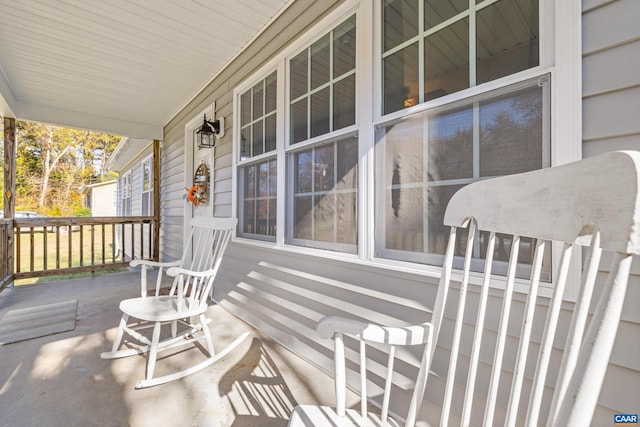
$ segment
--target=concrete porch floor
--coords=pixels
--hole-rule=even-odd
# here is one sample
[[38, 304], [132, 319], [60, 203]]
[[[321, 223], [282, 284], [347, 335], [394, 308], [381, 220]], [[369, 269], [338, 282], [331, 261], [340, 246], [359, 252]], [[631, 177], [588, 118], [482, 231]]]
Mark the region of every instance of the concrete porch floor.
[[[146, 360], [144, 355], [112, 360], [102, 360], [99, 353], [110, 349], [121, 314], [117, 306], [122, 299], [139, 296], [139, 272], [127, 272], [4, 289], [0, 294], [0, 319], [10, 310], [78, 299], [77, 326], [71, 331], [0, 346], [0, 426], [267, 426], [286, 426], [289, 414], [296, 404], [333, 404], [334, 396], [332, 379], [215, 304], [210, 306], [208, 315], [213, 321], [210, 325], [216, 350], [220, 350], [244, 331], [250, 331], [250, 336], [226, 357], [200, 372], [167, 384], [141, 390], [134, 390], [135, 381], [143, 378]], [[162, 374], [163, 367], [180, 367], [189, 359], [200, 361], [204, 357], [196, 348], [167, 358], [160, 354], [156, 375]]]

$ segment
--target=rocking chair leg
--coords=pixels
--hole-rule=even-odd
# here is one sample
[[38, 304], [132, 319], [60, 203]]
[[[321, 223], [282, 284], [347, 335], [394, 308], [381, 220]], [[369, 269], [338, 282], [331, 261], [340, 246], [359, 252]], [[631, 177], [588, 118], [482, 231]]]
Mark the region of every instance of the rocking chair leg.
[[112, 351], [114, 353], [117, 351], [120, 346], [124, 334], [124, 330], [128, 322], [128, 320], [129, 316], [127, 314], [123, 314], [118, 329], [116, 337], [113, 344]]
[[205, 338], [210, 357], [214, 357], [215, 356], [215, 352], [213, 344], [211, 335], [207, 324], [207, 320], [204, 313], [199, 316], [200, 320], [200, 324]]
[[152, 379], [157, 357], [158, 345], [160, 336], [161, 328], [161, 322], [156, 322], [153, 329], [152, 340], [150, 348], [148, 362], [147, 366], [146, 379]]
[[177, 320], [175, 320], [171, 322], [171, 333], [172, 337], [176, 337], [177, 333]]

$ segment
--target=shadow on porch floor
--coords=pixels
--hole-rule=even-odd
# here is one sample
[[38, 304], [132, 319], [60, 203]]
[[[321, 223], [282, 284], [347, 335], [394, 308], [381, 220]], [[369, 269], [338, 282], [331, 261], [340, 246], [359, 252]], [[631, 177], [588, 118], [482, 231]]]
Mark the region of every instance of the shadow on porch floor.
[[[142, 356], [113, 360], [100, 360], [99, 353], [110, 348], [120, 315], [119, 300], [139, 295], [139, 273], [128, 272], [5, 289], [0, 294], [0, 319], [10, 310], [75, 299], [79, 300], [75, 330], [6, 345], [0, 347], [0, 426], [178, 426], [286, 426], [289, 414], [296, 404], [331, 404], [333, 400], [333, 380], [215, 304], [209, 307], [209, 314], [215, 347], [221, 349], [244, 331], [249, 331], [251, 335], [226, 357], [207, 369], [172, 383], [141, 390], [134, 390], [135, 381], [143, 377], [146, 359]], [[189, 350], [158, 362], [158, 376], [163, 364], [180, 364], [184, 358], [203, 358], [197, 350]]]

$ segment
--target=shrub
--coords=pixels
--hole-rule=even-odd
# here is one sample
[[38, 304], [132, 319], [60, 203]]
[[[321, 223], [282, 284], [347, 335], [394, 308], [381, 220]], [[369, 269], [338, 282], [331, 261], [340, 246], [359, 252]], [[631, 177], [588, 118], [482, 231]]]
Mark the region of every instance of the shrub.
[[91, 210], [90, 208], [82, 207], [76, 207], [74, 210], [74, 216], [79, 217], [91, 217]]

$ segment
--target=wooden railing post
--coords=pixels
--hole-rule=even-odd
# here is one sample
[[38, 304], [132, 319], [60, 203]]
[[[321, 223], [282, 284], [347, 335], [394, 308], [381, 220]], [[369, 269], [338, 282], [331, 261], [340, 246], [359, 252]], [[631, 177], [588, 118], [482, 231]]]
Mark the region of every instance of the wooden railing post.
[[159, 261], [160, 242], [160, 168], [160, 144], [159, 140], [154, 140], [153, 143], [153, 210], [154, 220], [152, 226], [152, 233], [153, 237], [152, 248], [152, 259], [155, 261]]
[[[14, 118], [4, 117], [4, 209], [3, 214], [5, 219], [13, 219], [15, 210], [15, 176], [17, 149], [16, 138], [16, 124]], [[6, 231], [7, 244], [2, 246], [6, 249], [7, 253], [3, 254], [2, 261], [6, 265], [5, 274], [1, 281], [5, 286], [12, 284], [13, 280], [14, 266], [14, 229], [11, 225]], [[5, 282], [5, 278], [8, 278]]]

